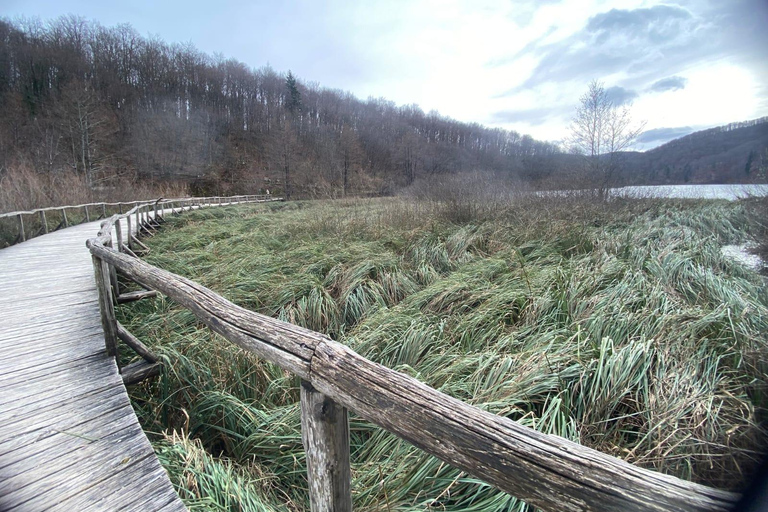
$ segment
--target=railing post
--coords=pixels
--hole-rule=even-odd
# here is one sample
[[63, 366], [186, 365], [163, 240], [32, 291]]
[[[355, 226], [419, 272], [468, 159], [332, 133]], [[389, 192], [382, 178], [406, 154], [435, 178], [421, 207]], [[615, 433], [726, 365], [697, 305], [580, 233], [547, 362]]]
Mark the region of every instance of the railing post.
[[106, 204], [107, 203], [103, 202], [101, 204], [101, 218], [105, 218], [107, 217], [106, 212]]
[[43, 228], [43, 232], [46, 234], [48, 233], [47, 218], [46, 220], [45, 210], [40, 210], [40, 221]]
[[347, 409], [336, 403], [313, 388], [310, 383], [302, 381], [300, 394], [302, 439], [306, 454], [311, 512], [351, 512], [352, 506], [350, 483], [350, 460], [349, 431]]
[[119, 368], [116, 319], [112, 299], [110, 280], [110, 272], [108, 263], [95, 256], [92, 256], [96, 283], [98, 291], [102, 326], [104, 331], [105, 343], [107, 352], [110, 356], [115, 357]]
[[21, 213], [17, 215], [19, 227], [19, 237], [22, 242], [26, 241], [26, 237], [24, 228], [23, 217]]
[[[119, 286], [116, 268], [112, 265], [107, 264], [107, 268], [109, 272], [109, 276], [111, 287], [111, 296], [113, 299], [112, 303], [114, 308], [114, 304], [119, 296], [120, 295]], [[107, 245], [109, 248], [113, 248], [113, 242], [111, 238], [111, 232], [110, 234], [110, 238]], [[116, 325], [116, 318], [115, 320], [115, 327]], [[113, 314], [114, 317], [114, 311]]]
[[68, 219], [66, 214], [66, 210], [65, 208], [61, 208], [61, 210], [63, 218], [64, 227], [66, 228], [69, 226]]
[[118, 218], [114, 226], [115, 228], [115, 232], [117, 240], [118, 250], [120, 253], [124, 252], [123, 248], [122, 231], [121, 224], [121, 220]]
[[88, 205], [84, 205], [84, 210], [86, 222], [90, 222], [90, 216], [88, 208]]
[[132, 216], [128, 215], [124, 218], [126, 218], [127, 224], [127, 240], [129, 249], [133, 248], [132, 236], [131, 223], [131, 217]]

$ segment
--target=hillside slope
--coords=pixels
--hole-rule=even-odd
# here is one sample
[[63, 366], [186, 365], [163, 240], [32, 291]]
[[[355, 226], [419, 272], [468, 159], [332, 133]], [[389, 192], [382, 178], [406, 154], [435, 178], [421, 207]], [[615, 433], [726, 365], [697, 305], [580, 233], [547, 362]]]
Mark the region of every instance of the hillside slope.
[[671, 141], [645, 153], [633, 152], [625, 153], [626, 165], [626, 173], [622, 178], [631, 183], [663, 184], [668, 183], [726, 183], [765, 182], [766, 176], [759, 171], [768, 165], [768, 156], [765, 151], [768, 146], [768, 116], [754, 120], [731, 124], [697, 132]]

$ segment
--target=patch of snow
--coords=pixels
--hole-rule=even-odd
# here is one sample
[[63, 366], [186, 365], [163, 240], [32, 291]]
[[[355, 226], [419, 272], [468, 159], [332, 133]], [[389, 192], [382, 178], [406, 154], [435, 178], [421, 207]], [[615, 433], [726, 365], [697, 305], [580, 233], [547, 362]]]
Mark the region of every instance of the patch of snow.
[[754, 270], [758, 271], [762, 270], [765, 265], [762, 259], [758, 256], [747, 251], [750, 249], [749, 244], [743, 244], [741, 245], [729, 245], [721, 247], [721, 251], [724, 256]]

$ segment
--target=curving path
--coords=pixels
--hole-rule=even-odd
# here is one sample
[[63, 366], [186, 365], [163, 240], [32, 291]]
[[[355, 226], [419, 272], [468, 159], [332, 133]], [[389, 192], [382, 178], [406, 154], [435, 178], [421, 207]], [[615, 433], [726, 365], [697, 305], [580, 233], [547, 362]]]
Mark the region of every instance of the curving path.
[[106, 354], [91, 256], [84, 243], [99, 230], [97, 221], [51, 233], [0, 251], [0, 511], [36, 512], [45, 510], [88, 511], [181, 511], [186, 510], [157, 459], [136, 418], [115, 362]]

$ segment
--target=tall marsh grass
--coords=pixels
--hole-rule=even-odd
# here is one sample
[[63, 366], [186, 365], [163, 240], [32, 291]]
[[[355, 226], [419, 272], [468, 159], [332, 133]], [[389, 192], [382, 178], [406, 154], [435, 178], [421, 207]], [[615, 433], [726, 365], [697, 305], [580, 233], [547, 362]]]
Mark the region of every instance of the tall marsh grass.
[[[743, 488], [766, 446], [765, 418], [768, 341], [768, 298], [762, 277], [722, 256], [720, 245], [745, 241], [753, 224], [743, 203], [620, 200], [609, 202], [527, 197], [478, 206], [457, 220], [452, 202], [405, 199], [276, 204], [198, 211], [175, 219], [150, 241], [149, 262], [199, 281], [239, 304], [331, 335], [368, 358], [411, 375], [452, 396], [544, 432], [560, 435], [639, 465], [727, 490]], [[308, 510], [304, 453], [301, 445], [297, 379], [227, 343], [201, 326], [190, 313], [165, 298], [119, 308], [120, 321], [160, 353], [166, 363], [162, 377], [132, 389], [135, 407], [179, 493], [193, 510]], [[351, 419], [353, 494], [356, 510], [528, 510], [525, 504], [449, 466], [353, 415]]]

